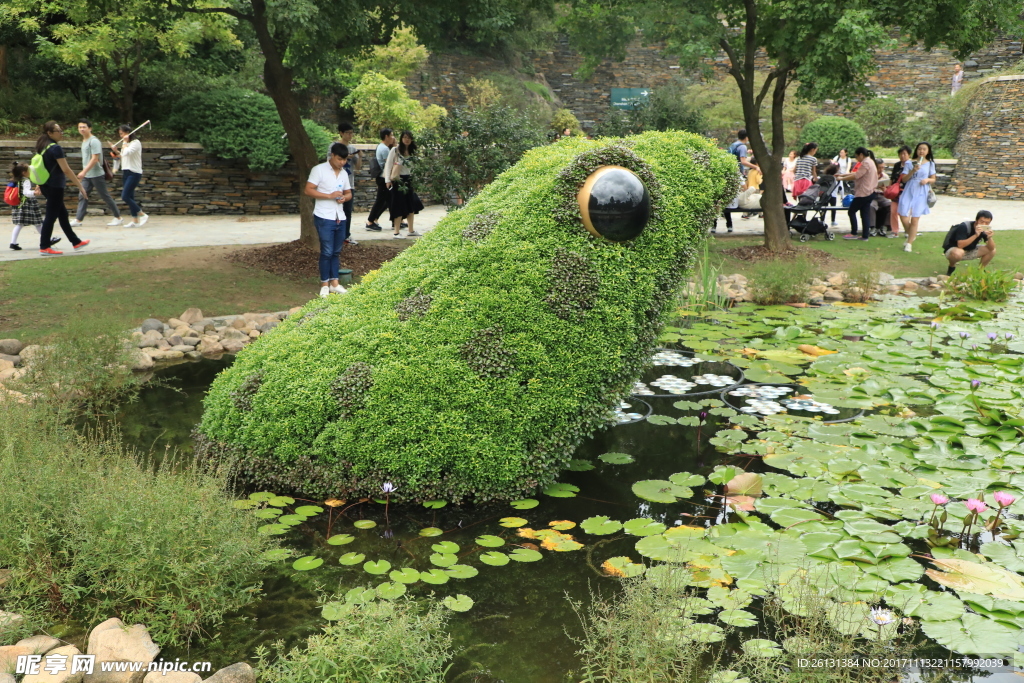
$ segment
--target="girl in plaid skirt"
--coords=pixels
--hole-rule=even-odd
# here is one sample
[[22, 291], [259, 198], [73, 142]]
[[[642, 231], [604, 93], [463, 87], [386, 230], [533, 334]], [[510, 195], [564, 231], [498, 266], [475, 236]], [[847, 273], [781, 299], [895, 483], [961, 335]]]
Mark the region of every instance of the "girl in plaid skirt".
[[[10, 176], [12, 182], [20, 184], [20, 194], [21, 200], [20, 204], [12, 208], [12, 221], [14, 225], [11, 238], [10, 249], [15, 250], [21, 250], [18, 242], [19, 234], [23, 226], [34, 226], [37, 231], [41, 233], [41, 226], [43, 219], [42, 212], [35, 197], [36, 193], [32, 188], [32, 184], [28, 176], [28, 165], [16, 163], [12, 165]], [[60, 238], [55, 238], [52, 243], [58, 242]]]

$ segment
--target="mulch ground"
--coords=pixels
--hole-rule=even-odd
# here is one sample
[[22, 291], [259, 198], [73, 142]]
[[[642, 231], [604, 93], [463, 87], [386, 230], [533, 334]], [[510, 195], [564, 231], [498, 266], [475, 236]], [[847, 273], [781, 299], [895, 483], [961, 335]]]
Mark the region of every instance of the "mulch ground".
[[765, 245], [754, 245], [722, 249], [719, 253], [747, 262], [756, 263], [764, 261], [793, 260], [800, 257], [806, 257], [817, 266], [824, 267], [839, 261], [826, 251], [809, 248], [802, 248], [779, 253], [770, 251]]
[[[315, 279], [319, 278], [318, 267], [318, 253], [297, 241], [264, 247], [237, 250], [225, 255], [227, 260], [272, 273], [279, 276], [295, 279]], [[349, 245], [344, 248], [341, 255], [341, 268], [352, 270], [354, 278], [358, 278], [379, 267], [406, 247], [408, 243], [395, 244], [390, 242], [365, 241], [357, 245]]]

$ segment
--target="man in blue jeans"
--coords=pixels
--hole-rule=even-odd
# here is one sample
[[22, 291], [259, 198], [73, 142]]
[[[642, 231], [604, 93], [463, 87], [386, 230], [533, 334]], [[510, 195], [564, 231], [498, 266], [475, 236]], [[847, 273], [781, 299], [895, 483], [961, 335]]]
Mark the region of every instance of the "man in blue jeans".
[[311, 172], [305, 188], [305, 194], [316, 199], [314, 210], [314, 222], [320, 242], [319, 269], [321, 284], [320, 297], [325, 298], [332, 293], [343, 294], [347, 291], [339, 283], [339, 257], [348, 232], [348, 223], [343, 205], [352, 198], [351, 185], [345, 167], [349, 154], [347, 145], [334, 142], [327, 161], [314, 167]]

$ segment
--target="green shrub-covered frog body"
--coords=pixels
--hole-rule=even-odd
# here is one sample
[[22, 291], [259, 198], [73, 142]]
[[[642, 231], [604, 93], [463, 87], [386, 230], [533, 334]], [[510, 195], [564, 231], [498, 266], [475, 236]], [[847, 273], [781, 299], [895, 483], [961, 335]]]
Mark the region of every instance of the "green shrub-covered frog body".
[[[700, 137], [684, 133], [650, 133], [620, 141], [571, 139], [531, 151], [460, 210], [444, 218], [434, 230], [344, 295], [315, 300], [243, 350], [211, 387], [198, 436], [200, 455], [226, 464], [234, 476], [245, 483], [318, 498], [378, 494], [385, 480], [398, 487], [392, 499], [497, 500], [515, 498], [553, 482], [583, 438], [608, 424], [610, 411], [629, 391], [654, 347], [663, 312], [703, 236], [736, 189], [736, 160]], [[650, 220], [637, 237], [619, 243], [590, 234], [581, 222], [577, 193], [597, 167], [619, 165], [637, 174], [650, 194]]]

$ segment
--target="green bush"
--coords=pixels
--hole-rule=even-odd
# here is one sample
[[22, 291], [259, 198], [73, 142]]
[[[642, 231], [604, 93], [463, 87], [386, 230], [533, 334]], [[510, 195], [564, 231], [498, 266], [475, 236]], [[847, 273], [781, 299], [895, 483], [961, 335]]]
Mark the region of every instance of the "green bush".
[[686, 83], [680, 80], [676, 80], [652, 90], [648, 100], [629, 110], [611, 109], [594, 131], [597, 136], [618, 137], [648, 131], [684, 131], [702, 135], [708, 132], [709, 122], [701, 111], [695, 107], [693, 98]]
[[374, 601], [363, 604], [334, 603], [336, 621], [324, 628], [322, 633], [310, 637], [305, 646], [284, 653], [278, 643], [279, 656], [272, 661], [266, 648], [257, 649], [259, 679], [261, 683], [321, 683], [329, 680], [350, 683], [378, 683], [382, 681], [406, 681], [418, 683], [444, 683], [452, 654], [450, 637], [446, 631], [446, 608], [431, 600], [423, 607], [408, 599], [395, 601]]
[[804, 256], [790, 260], [769, 260], [758, 263], [752, 267], [748, 285], [756, 303], [763, 305], [771, 305], [805, 301], [808, 295], [809, 281], [819, 273], [818, 268]]
[[117, 615], [127, 623], [145, 623], [161, 645], [180, 645], [217, 627], [226, 613], [241, 608], [257, 597], [260, 586], [258, 574], [267, 563], [260, 555], [274, 543], [256, 532], [260, 520], [231, 506], [221, 478], [194, 472], [152, 471], [142, 467], [116, 440], [82, 436], [71, 427], [54, 423], [51, 405], [41, 401], [33, 405], [0, 400], [0, 566], [11, 573], [0, 585], [0, 609], [32, 615], [37, 621], [70, 619], [89, 625]]
[[357, 122], [365, 134], [374, 134], [381, 129], [387, 127], [399, 130], [410, 130], [417, 132], [431, 128], [447, 113], [443, 108], [436, 105], [423, 106], [416, 100], [410, 97], [403, 82], [390, 79], [378, 72], [367, 72], [342, 103], [342, 107], [351, 107], [355, 114]]
[[[183, 95], [174, 105], [174, 110], [165, 123], [186, 140], [199, 142], [207, 152], [226, 159], [246, 159], [252, 171], [272, 171], [280, 168], [288, 161], [288, 144], [274, 103], [268, 96], [247, 90], [237, 88], [197, 92]], [[303, 120], [306, 132], [319, 137], [312, 142], [321, 150], [326, 149], [326, 132], [314, 122]]]
[[456, 109], [441, 120], [435, 129], [424, 134], [420, 140], [420, 160], [416, 163], [417, 177], [425, 180], [421, 188], [436, 201], [447, 203], [456, 198], [467, 201], [500, 174], [518, 161], [526, 151], [545, 142], [544, 136], [523, 113], [504, 106], [492, 106], [472, 111], [462, 108]]
[[[904, 138], [902, 133], [907, 113], [907, 109], [905, 105], [892, 98], [882, 97], [876, 97], [862, 104], [854, 114], [855, 121], [862, 126], [866, 133], [870, 144], [888, 147], [903, 145]], [[853, 149], [847, 149], [851, 156]]]
[[565, 129], [569, 129], [571, 135], [576, 135], [580, 133], [581, 129], [579, 120], [576, 117], [569, 109], [562, 108], [555, 111], [549, 127], [556, 133], [561, 135]]
[[802, 128], [800, 135], [800, 140], [802, 144], [813, 142], [818, 144], [817, 158], [830, 158], [836, 156], [841, 149], [846, 149], [851, 156], [856, 148], [867, 145], [867, 137], [863, 128], [852, 120], [840, 117], [830, 116], [825, 116], [812, 121]]
[[945, 284], [946, 291], [955, 296], [979, 300], [1001, 302], [1007, 300], [1011, 292], [1020, 285], [1013, 278], [1014, 272], [992, 268], [982, 267], [976, 262], [970, 262], [968, 266], [960, 264]]
[[[533, 150], [476, 196], [466, 208], [447, 215], [434, 230], [343, 296], [314, 301], [242, 351], [214, 383], [206, 399], [199, 448], [207, 457], [225, 461], [238, 478], [320, 497], [378, 493], [382, 482], [391, 481], [405, 499], [487, 500], [512, 498], [552, 483], [585, 436], [606, 425], [612, 408], [628, 393], [655, 344], [661, 318], [702, 235], [736, 190], [735, 161], [702, 138], [688, 133], [648, 133], [628, 140], [631, 150], [577, 137]], [[655, 211], [646, 229], [632, 242], [614, 243], [592, 237], [582, 226], [575, 194], [593, 168], [610, 163], [629, 164], [647, 180]], [[361, 407], [343, 419], [341, 402], [352, 403], [354, 394], [335, 382], [342, 376], [364, 377], [352, 369], [360, 362], [370, 366], [370, 390], [358, 393]], [[472, 359], [493, 359], [501, 377], [488, 376], [488, 368], [470, 369]]]

